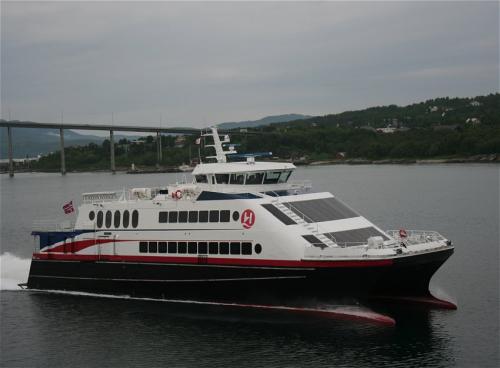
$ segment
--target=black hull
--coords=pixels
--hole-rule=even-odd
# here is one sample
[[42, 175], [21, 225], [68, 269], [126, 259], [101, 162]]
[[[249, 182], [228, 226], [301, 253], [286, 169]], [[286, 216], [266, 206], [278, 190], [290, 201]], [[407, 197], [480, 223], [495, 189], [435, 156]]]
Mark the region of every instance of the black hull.
[[98, 293], [128, 295], [153, 298], [275, 303], [306, 298], [320, 299], [341, 296], [375, 296], [424, 297], [430, 295], [428, 288], [431, 277], [453, 252], [452, 247], [441, 251], [392, 259], [392, 264], [385, 266], [311, 268], [293, 267], [224, 266], [220, 265], [143, 263], [100, 261], [77, 261], [32, 259], [27, 288], [36, 289], [78, 291]]

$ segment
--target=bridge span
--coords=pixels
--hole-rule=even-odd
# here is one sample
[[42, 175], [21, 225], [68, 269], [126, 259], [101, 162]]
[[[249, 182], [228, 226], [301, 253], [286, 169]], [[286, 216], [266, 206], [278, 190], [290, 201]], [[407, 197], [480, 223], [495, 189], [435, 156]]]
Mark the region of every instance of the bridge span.
[[64, 130], [70, 129], [73, 130], [100, 130], [109, 131], [110, 149], [110, 169], [113, 175], [116, 171], [115, 167], [114, 132], [135, 132], [156, 133], [157, 153], [157, 165], [158, 167], [162, 159], [161, 138], [161, 133], [172, 134], [181, 134], [185, 135], [196, 134], [200, 134], [200, 129], [188, 128], [166, 128], [146, 126], [139, 126], [107, 124], [103, 125], [83, 124], [40, 123], [34, 122], [0, 120], [0, 127], [7, 127], [9, 168], [9, 176], [14, 177], [13, 151], [12, 128], [32, 128], [59, 129], [60, 143], [61, 167], [61, 174], [65, 176], [66, 172], [64, 141]]

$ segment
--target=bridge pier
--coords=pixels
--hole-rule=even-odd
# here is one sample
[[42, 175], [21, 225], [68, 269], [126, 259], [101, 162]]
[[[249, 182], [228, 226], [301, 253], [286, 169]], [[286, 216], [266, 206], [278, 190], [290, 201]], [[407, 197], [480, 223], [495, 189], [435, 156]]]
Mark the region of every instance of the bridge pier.
[[12, 136], [12, 130], [10, 126], [7, 127], [8, 139], [8, 148], [9, 168], [9, 177], [13, 177], [14, 175], [14, 170], [13, 155]]
[[60, 150], [61, 170], [61, 174], [64, 175], [66, 174], [65, 155], [64, 140], [64, 129], [62, 128], [60, 128]]
[[157, 165], [156, 163], [157, 168], [159, 168], [162, 160], [162, 150], [161, 139], [161, 135], [160, 131], [157, 131], [157, 140], [156, 138], [157, 144]]
[[110, 152], [111, 170], [112, 174], [114, 174], [116, 173], [115, 164], [115, 159], [114, 140], [114, 131], [112, 130], [110, 130]]

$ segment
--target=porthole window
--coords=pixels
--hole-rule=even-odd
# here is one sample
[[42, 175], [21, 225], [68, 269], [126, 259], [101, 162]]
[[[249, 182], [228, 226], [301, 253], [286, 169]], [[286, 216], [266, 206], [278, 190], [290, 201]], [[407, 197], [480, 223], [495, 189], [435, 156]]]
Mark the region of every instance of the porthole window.
[[256, 254], [260, 254], [262, 252], [262, 248], [261, 244], [257, 243], [254, 248]]
[[105, 218], [105, 224], [106, 228], [110, 228], [111, 227], [112, 219], [112, 212], [108, 210], [106, 213]]
[[103, 226], [103, 212], [101, 211], [100, 210], [97, 214], [97, 227], [100, 228]]
[[115, 211], [114, 216], [114, 227], [116, 228], [120, 227], [121, 214], [119, 210]]
[[233, 213], [233, 217], [232, 215], [234, 221], [238, 221], [239, 219], [239, 213], [238, 211], [234, 211]]
[[132, 213], [132, 227], [136, 228], [138, 225], [139, 218], [139, 214], [137, 210], [134, 210]]
[[125, 210], [123, 214], [123, 226], [124, 228], [128, 228], [130, 219], [130, 215], [128, 210]]
[[95, 219], [95, 213], [94, 211], [90, 211], [89, 214], [89, 220], [92, 221]]

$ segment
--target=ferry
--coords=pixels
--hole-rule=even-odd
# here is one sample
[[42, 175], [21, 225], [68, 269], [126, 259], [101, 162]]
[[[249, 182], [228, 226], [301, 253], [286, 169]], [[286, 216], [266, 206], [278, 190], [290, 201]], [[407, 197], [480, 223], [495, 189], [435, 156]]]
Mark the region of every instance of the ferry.
[[39, 224], [33, 231], [36, 243], [26, 287], [32, 289], [75, 291], [165, 299], [282, 304], [288, 301], [310, 298], [320, 300], [338, 296], [368, 297], [418, 301], [427, 300], [448, 308], [451, 304], [440, 303], [429, 293], [429, 283], [433, 275], [455, 250], [451, 241], [435, 231], [399, 230], [383, 230], [329, 192], [314, 192], [310, 182], [291, 180], [295, 167], [292, 163], [256, 160], [256, 154], [238, 154], [227, 135], [221, 136], [214, 126], [201, 133], [201, 138], [210, 142], [204, 147], [215, 150], [215, 154], [196, 166], [192, 172], [193, 181], [169, 184], [158, 188], [134, 188], [126, 190], [84, 193], [78, 209], [75, 224]]

